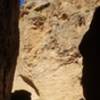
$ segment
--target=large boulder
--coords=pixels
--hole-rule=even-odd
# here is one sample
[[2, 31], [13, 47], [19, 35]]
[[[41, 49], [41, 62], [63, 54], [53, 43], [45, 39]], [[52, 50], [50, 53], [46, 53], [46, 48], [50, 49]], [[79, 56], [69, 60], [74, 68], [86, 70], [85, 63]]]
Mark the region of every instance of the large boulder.
[[39, 98], [39, 100], [83, 100], [82, 88], [80, 83], [82, 74], [82, 58], [78, 50], [78, 46], [84, 34], [88, 29], [91, 21], [94, 10], [99, 4], [98, 0], [89, 0], [91, 1], [85, 0], [25, 0], [27, 1], [25, 5], [21, 10], [20, 19], [21, 44], [19, 61], [17, 69], [19, 77], [20, 77], [29, 85], [34, 89], [36, 93]]

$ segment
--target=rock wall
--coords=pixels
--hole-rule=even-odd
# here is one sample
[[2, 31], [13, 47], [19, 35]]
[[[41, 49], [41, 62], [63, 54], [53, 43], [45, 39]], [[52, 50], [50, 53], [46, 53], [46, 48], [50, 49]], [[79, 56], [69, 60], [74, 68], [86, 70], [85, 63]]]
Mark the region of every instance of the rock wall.
[[81, 40], [84, 34], [88, 29], [91, 21], [94, 10], [100, 4], [99, 0], [46, 0], [26, 0], [26, 4], [24, 6], [21, 10], [20, 19], [21, 44], [19, 61], [17, 69], [19, 77], [20, 77], [29, 85], [34, 89], [36, 93], [39, 98], [39, 100], [84, 100], [82, 99], [83, 97], [82, 88], [80, 83], [82, 74], [82, 58], [78, 50], [78, 47]]
[[18, 24], [19, 12], [18, 1], [16, 0], [0, 0], [0, 100], [9, 100], [9, 97], [12, 87], [13, 78], [15, 70], [16, 62], [18, 54], [19, 48], [19, 37]]

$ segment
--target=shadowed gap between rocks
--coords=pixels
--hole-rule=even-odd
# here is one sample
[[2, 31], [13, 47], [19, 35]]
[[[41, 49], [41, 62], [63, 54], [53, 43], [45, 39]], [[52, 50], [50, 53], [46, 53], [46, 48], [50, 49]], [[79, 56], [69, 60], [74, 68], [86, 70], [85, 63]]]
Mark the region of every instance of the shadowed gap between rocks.
[[11, 94], [11, 100], [31, 100], [31, 93], [25, 90], [16, 90], [15, 92]]
[[86, 99], [87, 100], [99, 100], [100, 98], [100, 7], [97, 7], [94, 13], [94, 15], [91, 23], [90, 26], [89, 30], [86, 32], [79, 46], [79, 50], [81, 54], [83, 57], [83, 69], [82, 82], [81, 82], [82, 84], [84, 96]]
[[10, 98], [11, 91], [13, 82], [14, 75], [17, 61], [17, 58], [19, 54], [19, 31], [18, 27], [19, 13], [19, 7], [18, 0], [0, 0], [0, 100], [9, 100]]

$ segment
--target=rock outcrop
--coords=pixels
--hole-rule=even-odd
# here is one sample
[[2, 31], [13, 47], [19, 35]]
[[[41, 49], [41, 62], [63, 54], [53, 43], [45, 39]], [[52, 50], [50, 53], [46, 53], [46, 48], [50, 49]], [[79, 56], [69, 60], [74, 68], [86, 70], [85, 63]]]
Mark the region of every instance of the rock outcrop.
[[19, 37], [18, 24], [19, 12], [18, 1], [16, 0], [0, 0], [0, 100], [9, 100], [10, 95], [12, 87], [13, 79], [15, 70], [16, 62], [18, 54], [19, 48]]
[[21, 10], [20, 19], [21, 44], [19, 61], [17, 69], [18, 75], [20, 77], [29, 85], [34, 89], [36, 93], [39, 98], [39, 100], [83, 100], [82, 88], [80, 83], [82, 74], [82, 58], [78, 50], [78, 47], [81, 40], [84, 34], [88, 29], [92, 18], [93, 13], [96, 7], [99, 6], [99, 0], [47, 0], [26, 0], [26, 4], [24, 6]]

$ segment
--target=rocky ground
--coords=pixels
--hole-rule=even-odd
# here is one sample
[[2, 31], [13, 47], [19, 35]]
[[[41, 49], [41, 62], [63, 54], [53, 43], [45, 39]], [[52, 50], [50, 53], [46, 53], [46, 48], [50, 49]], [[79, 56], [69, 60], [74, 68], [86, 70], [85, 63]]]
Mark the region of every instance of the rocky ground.
[[18, 60], [13, 89], [13, 91], [18, 90], [24, 89], [32, 93], [32, 100], [84, 100], [82, 99], [83, 97], [82, 88], [80, 83], [82, 74], [82, 58], [79, 52], [78, 47], [82, 38], [84, 34], [88, 29], [95, 9], [100, 4], [99, 0], [27, 0], [25, 4], [21, 9], [20, 20], [19, 24], [20, 32], [20, 54]]

